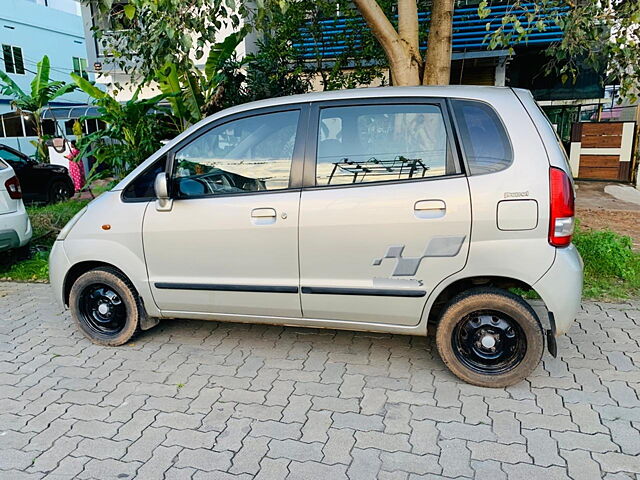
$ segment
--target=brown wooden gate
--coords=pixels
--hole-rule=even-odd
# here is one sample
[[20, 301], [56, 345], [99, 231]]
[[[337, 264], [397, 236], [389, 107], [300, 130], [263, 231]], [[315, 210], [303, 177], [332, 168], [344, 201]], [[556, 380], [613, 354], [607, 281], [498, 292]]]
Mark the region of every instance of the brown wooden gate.
[[584, 179], [611, 180], [627, 182], [631, 180], [631, 164], [636, 127], [635, 122], [595, 122], [591, 123], [575, 123], [572, 128], [571, 163], [574, 176]]

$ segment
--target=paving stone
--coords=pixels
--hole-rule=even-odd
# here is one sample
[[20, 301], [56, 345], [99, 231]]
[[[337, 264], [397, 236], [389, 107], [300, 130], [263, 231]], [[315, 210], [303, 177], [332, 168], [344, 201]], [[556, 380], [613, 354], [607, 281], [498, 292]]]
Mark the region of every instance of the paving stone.
[[260, 469], [260, 460], [267, 454], [269, 439], [265, 438], [245, 437], [241, 448], [233, 458], [233, 465], [229, 471], [235, 474], [245, 473], [255, 475]]
[[181, 450], [181, 447], [171, 447], [159, 446], [154, 449], [152, 457], [140, 467], [137, 473], [137, 477], [150, 479], [157, 478], [166, 478], [164, 475], [167, 470], [174, 464], [175, 459]]
[[[611, 438], [620, 448], [623, 453], [631, 455], [640, 455], [640, 432], [632, 426], [631, 422], [622, 419], [618, 420], [605, 420], [604, 423], [611, 433]], [[591, 448], [590, 450], [599, 451], [603, 451]]]
[[253, 421], [251, 428], [251, 435], [257, 437], [263, 436], [280, 440], [291, 439], [299, 439], [301, 435], [302, 424], [298, 423], [285, 423], [268, 420], [270, 421]]
[[344, 479], [348, 478], [345, 472], [347, 466], [339, 465], [326, 465], [310, 461], [305, 462], [293, 461], [288, 465], [289, 473], [286, 479], [297, 480], [309, 480]]
[[[558, 465], [563, 466], [565, 463], [558, 453], [558, 445], [556, 441], [548, 431], [540, 429], [534, 430], [524, 430], [523, 433], [527, 440], [527, 453], [532, 456], [535, 464], [545, 466]], [[574, 433], [572, 432], [563, 432], [566, 433]]]
[[82, 479], [98, 479], [105, 480], [129, 478], [135, 478], [137, 470], [140, 468], [141, 464], [137, 462], [124, 462], [112, 459], [102, 459], [91, 458], [84, 466], [84, 470], [76, 477]]
[[551, 467], [545, 467], [529, 464], [522, 463], [514, 465], [508, 464], [503, 464], [503, 468], [509, 480], [530, 480], [534, 479], [557, 480], [570, 480], [565, 468], [553, 466]]
[[568, 450], [580, 449], [595, 452], [605, 453], [612, 451], [618, 451], [620, 447], [616, 443], [612, 442], [610, 436], [602, 433], [591, 434], [576, 432], [551, 432], [551, 436], [556, 439], [560, 448]]
[[219, 433], [214, 431], [209, 432], [205, 432], [190, 430], [169, 430], [166, 434], [166, 439], [161, 443], [166, 446], [177, 446], [192, 449], [204, 448], [205, 449], [212, 449], [215, 444], [216, 439]]
[[347, 470], [347, 476], [351, 479], [374, 479], [378, 477], [378, 473], [381, 467], [382, 463], [379, 457], [379, 452], [373, 449], [369, 449], [363, 450], [359, 448], [355, 448], [350, 452], [353, 459]]
[[474, 470], [475, 474], [474, 478], [478, 480], [483, 480], [487, 479], [496, 480], [507, 480], [507, 474], [501, 469], [501, 465], [499, 462], [491, 460], [482, 460], [484, 461], [471, 460], [471, 468]]
[[268, 456], [274, 458], [286, 458], [292, 460], [296, 460], [300, 462], [305, 462], [310, 460], [315, 461], [319, 461], [323, 458], [322, 449], [323, 445], [319, 443], [310, 444], [299, 442], [292, 440], [274, 440], [270, 440]]
[[620, 472], [631, 472], [636, 474], [640, 474], [640, 456], [634, 455], [630, 455], [619, 453], [609, 452], [611, 453], [594, 453], [593, 457], [601, 466], [604, 471], [613, 473]]
[[101, 438], [96, 439], [84, 439], [80, 441], [74, 453], [74, 456], [85, 456], [100, 460], [111, 459], [119, 459], [125, 455], [128, 444], [124, 441], [117, 441]]
[[571, 412], [573, 421], [578, 425], [580, 431], [586, 433], [608, 433], [607, 428], [602, 423], [599, 414], [590, 407], [592, 406], [585, 404], [568, 404], [567, 406]]
[[322, 448], [323, 456], [322, 463], [333, 464], [339, 463], [344, 464], [349, 464], [352, 459], [350, 452], [355, 442], [354, 433], [351, 429], [339, 429], [331, 428], [328, 432], [329, 439]]
[[178, 455], [178, 459], [175, 464], [177, 468], [188, 467], [192, 467], [199, 470], [210, 471], [216, 470], [225, 471], [229, 469], [231, 465], [232, 452], [227, 451], [223, 452], [218, 452], [205, 449], [183, 449]]
[[356, 432], [355, 437], [356, 441], [355, 446], [360, 449], [372, 448], [389, 452], [400, 451], [407, 451], [411, 450], [411, 446], [409, 442], [409, 435], [405, 434], [390, 434], [373, 431], [368, 432]]
[[478, 460], [496, 460], [505, 463], [511, 463], [530, 462], [531, 458], [527, 452], [525, 445], [515, 444], [506, 445], [492, 442], [477, 442], [471, 441], [467, 444], [471, 452], [471, 458]]
[[579, 450], [562, 450], [561, 455], [567, 460], [568, 472], [569, 476], [574, 479], [587, 480], [598, 480], [602, 478], [602, 474], [598, 463], [593, 460], [588, 452]]
[[438, 456], [426, 454], [422, 455], [417, 455], [405, 452], [380, 452], [380, 458], [382, 461], [382, 469], [390, 472], [401, 470], [410, 473], [421, 475], [432, 473], [440, 474], [442, 469], [438, 463]]
[[260, 461], [260, 472], [256, 475], [255, 480], [276, 480], [285, 479], [289, 473], [288, 466], [290, 464], [290, 460], [283, 458], [277, 459], [273, 459], [265, 457]]
[[441, 451], [439, 458], [439, 463], [442, 468], [442, 474], [448, 477], [457, 477], [464, 476], [471, 477], [474, 473], [470, 466], [470, 460], [472, 453], [468, 448], [464, 440], [456, 439], [458, 440], [441, 440], [439, 444]]
[[340, 413], [338, 412], [333, 414], [333, 426], [337, 428], [351, 428], [355, 430], [375, 430], [382, 431], [384, 428], [381, 417], [377, 415], [365, 415], [354, 413]]

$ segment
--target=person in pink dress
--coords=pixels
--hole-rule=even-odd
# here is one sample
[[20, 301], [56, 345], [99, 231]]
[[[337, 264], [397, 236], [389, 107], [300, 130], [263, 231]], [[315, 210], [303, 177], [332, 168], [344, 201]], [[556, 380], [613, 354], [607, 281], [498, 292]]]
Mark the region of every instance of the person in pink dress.
[[70, 153], [64, 157], [69, 160], [69, 173], [72, 179], [76, 193], [80, 191], [84, 187], [85, 183], [85, 177], [84, 166], [81, 158], [76, 158], [79, 156], [80, 152], [76, 145], [76, 141], [74, 139], [71, 143]]

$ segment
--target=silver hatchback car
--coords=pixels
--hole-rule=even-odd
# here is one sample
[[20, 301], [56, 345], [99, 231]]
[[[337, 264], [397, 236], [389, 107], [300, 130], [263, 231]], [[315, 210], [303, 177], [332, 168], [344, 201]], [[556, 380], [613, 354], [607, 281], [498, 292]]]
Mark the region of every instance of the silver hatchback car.
[[[492, 387], [514, 384], [527, 376], [541, 362], [545, 341], [554, 356], [557, 336], [568, 332], [579, 308], [582, 288], [582, 262], [571, 242], [574, 219], [574, 191], [566, 156], [549, 122], [528, 91], [488, 87], [392, 87], [307, 94], [245, 104], [212, 115], [174, 139], [79, 214], [60, 233], [50, 257], [50, 277], [58, 302], [69, 307], [76, 324], [93, 341], [102, 345], [124, 345], [137, 331], [151, 328], [162, 318], [185, 318], [359, 330], [424, 336], [433, 324], [439, 353], [452, 372], [468, 383]], [[514, 291], [533, 290], [543, 299], [549, 315], [542, 318]]]

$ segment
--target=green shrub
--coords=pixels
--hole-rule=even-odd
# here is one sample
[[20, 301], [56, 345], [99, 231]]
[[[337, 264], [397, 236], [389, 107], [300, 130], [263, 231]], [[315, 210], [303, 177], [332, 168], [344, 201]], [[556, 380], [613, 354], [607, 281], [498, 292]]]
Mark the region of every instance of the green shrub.
[[51, 246], [60, 230], [65, 226], [68, 221], [89, 202], [85, 200], [70, 200], [52, 205], [27, 207], [33, 230], [33, 238], [32, 243], [36, 245]]
[[578, 227], [574, 236], [573, 241], [581, 255], [584, 262], [584, 296], [597, 298], [606, 297], [612, 297], [625, 298], [640, 293], [640, 253], [632, 250], [633, 245], [630, 237], [620, 235], [609, 230], [584, 230]]

